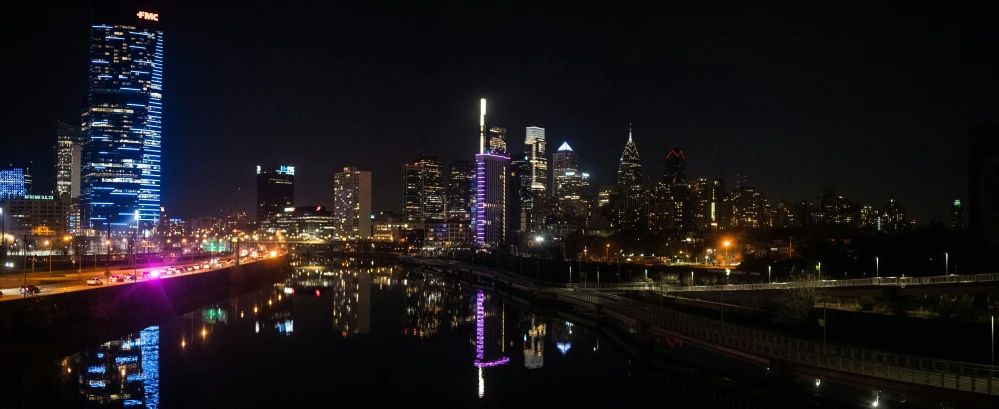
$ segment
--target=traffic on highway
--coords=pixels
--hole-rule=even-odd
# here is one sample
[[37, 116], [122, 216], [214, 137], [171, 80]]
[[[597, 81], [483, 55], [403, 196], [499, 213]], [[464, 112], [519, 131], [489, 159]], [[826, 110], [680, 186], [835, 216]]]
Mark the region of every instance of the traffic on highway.
[[[0, 289], [0, 301], [51, 294], [91, 289], [111, 285], [125, 285], [138, 282], [153, 280], [165, 279], [184, 274], [202, 273], [235, 265], [235, 260], [231, 258], [214, 258], [208, 261], [162, 266], [137, 268], [113, 269], [107, 269], [103, 272], [94, 272], [79, 274], [71, 274], [64, 280], [58, 280], [48, 284], [25, 284], [16, 288], [6, 288]], [[255, 256], [251, 255], [240, 258], [240, 264], [245, 264], [277, 256], [276, 251]], [[21, 297], [12, 296], [16, 294]]]

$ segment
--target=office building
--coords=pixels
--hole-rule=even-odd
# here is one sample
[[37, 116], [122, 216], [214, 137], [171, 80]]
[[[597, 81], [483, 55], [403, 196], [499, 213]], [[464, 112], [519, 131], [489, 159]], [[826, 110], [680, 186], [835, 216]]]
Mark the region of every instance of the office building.
[[369, 239], [372, 233], [371, 226], [371, 197], [372, 181], [370, 171], [364, 171], [351, 167], [344, 167], [342, 172], [336, 173], [334, 177], [334, 228], [336, 235], [342, 239]]
[[510, 158], [506, 156], [484, 153], [476, 155], [476, 196], [473, 220], [476, 243], [484, 247], [495, 247], [505, 242], [507, 218], [507, 170], [510, 165]]
[[139, 214], [139, 228], [147, 232], [158, 222], [161, 203], [160, 176], [162, 121], [163, 33], [159, 28], [159, 15], [148, 11], [120, 10], [96, 10], [90, 32], [90, 57], [87, 102], [82, 115], [81, 216], [88, 228], [104, 232], [108, 226], [117, 233], [126, 233], [136, 226], [135, 213]]
[[32, 238], [52, 238], [52, 240], [62, 240], [63, 236], [70, 234], [69, 218], [70, 202], [68, 197], [58, 198], [51, 196], [42, 196], [29, 195], [20, 197], [0, 199], [0, 206], [3, 210], [4, 228], [8, 237], [21, 238], [25, 237]]
[[81, 149], [79, 128], [57, 120], [56, 127], [55, 168], [55, 196], [66, 194], [75, 199], [80, 196], [80, 169]]
[[960, 199], [954, 199], [951, 210], [951, 229], [957, 231], [964, 230], [964, 215], [962, 205]]
[[335, 237], [334, 218], [333, 212], [322, 206], [309, 206], [298, 206], [286, 209], [283, 217], [279, 218], [280, 230], [286, 232], [288, 237], [294, 239], [317, 239], [326, 240]]
[[283, 216], [284, 209], [294, 207], [294, 190], [295, 166], [272, 166], [257, 166], [257, 202], [256, 215], [259, 228], [264, 231], [272, 233], [278, 230], [278, 219]]
[[450, 164], [447, 191], [446, 213], [449, 221], [470, 221], [472, 209], [472, 198], [474, 194], [475, 162], [467, 160], [459, 160]]
[[537, 191], [545, 191], [548, 184], [548, 164], [546, 154], [546, 148], [545, 129], [540, 127], [533, 126], [526, 128], [525, 149], [525, 153], [526, 159], [529, 163], [530, 175], [530, 188]]
[[25, 176], [25, 172], [24, 168], [12, 168], [14, 167], [0, 170], [0, 199], [17, 198], [23, 198], [27, 193]]

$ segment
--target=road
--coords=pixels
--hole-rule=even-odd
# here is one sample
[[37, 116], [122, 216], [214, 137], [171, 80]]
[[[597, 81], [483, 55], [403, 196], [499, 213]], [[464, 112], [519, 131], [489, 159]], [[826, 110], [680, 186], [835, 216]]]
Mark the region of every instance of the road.
[[[164, 270], [169, 267], [181, 267], [194, 266], [194, 263], [186, 262], [187, 263], [150, 267], [145, 267], [136, 269], [117, 267], [111, 270], [112, 275], [116, 274], [123, 277], [127, 274], [137, 273], [138, 280], [134, 282], [111, 283], [105, 276], [105, 267], [84, 269], [81, 273], [65, 271], [60, 274], [47, 275], [43, 276], [36, 272], [28, 279], [41, 289], [41, 296], [52, 294], [87, 290], [112, 285], [130, 285], [150, 280], [163, 279], [170, 279], [181, 275], [198, 274], [224, 268], [231, 267], [231, 265], [214, 265], [209, 268], [173, 275], [162, 274], [159, 278], [142, 278], [142, 272], [157, 269]], [[19, 285], [9, 288], [0, 288], [0, 302], [23, 298], [18, 289]], [[86, 280], [90, 278], [99, 278], [103, 281], [102, 285], [87, 285]], [[246, 259], [250, 262], [259, 261], [265, 258]], [[6, 287], [11, 286], [8, 281]], [[198, 265], [206, 264], [202, 262]]]

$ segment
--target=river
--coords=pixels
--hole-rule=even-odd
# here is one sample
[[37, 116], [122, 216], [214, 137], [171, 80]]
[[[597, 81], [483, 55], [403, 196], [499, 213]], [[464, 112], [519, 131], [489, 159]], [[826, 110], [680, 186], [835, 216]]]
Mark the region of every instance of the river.
[[819, 380], [798, 380], [791, 388], [769, 389], [765, 370], [718, 357], [683, 344], [682, 340], [654, 339], [648, 356], [635, 352], [625, 327], [616, 336], [585, 325], [586, 315], [574, 323], [571, 315], [549, 310], [534, 310], [515, 300], [440, 277], [413, 275], [389, 263], [348, 259], [337, 266], [297, 268], [288, 279], [263, 290], [246, 293], [120, 337], [34, 367], [20, 369], [22, 381], [9, 386], [0, 401], [3, 407], [103, 408], [130, 407], [159, 408], [342, 407], [401, 405], [412, 407], [599, 407], [654, 406], [740, 408], [801, 407], [941, 407], [903, 403], [886, 393], [823, 383]]

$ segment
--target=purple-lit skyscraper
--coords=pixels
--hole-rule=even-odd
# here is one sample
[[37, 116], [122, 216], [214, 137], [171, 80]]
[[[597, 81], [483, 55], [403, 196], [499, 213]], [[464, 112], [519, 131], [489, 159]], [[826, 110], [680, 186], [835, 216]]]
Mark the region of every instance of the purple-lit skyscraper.
[[[483, 247], [498, 247], [505, 239], [507, 216], [507, 188], [506, 179], [510, 161], [510, 157], [504, 153], [491, 151], [485, 144], [485, 137], [483, 133], [480, 142], [480, 153], [476, 155], [475, 191], [473, 211], [473, 227], [476, 243]], [[485, 113], [486, 101], [482, 98], [480, 108], [480, 133], [485, 127]]]

